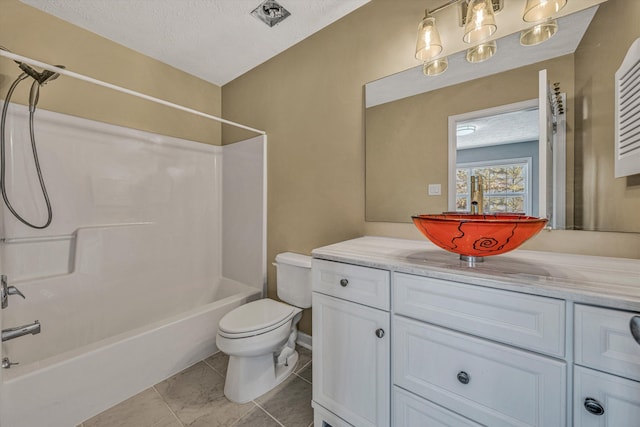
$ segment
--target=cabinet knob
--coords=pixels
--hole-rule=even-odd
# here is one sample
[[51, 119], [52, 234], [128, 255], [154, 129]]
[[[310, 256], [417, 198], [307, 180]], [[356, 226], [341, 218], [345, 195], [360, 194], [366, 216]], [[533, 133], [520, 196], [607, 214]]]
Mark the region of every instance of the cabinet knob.
[[595, 399], [589, 397], [585, 399], [584, 404], [585, 409], [590, 413], [599, 416], [603, 415], [605, 411], [604, 408], [600, 402]]
[[385, 334], [385, 331], [381, 328], [380, 328], [376, 330], [375, 333], [378, 338], [383, 338]]
[[633, 337], [638, 344], [640, 344], [640, 316], [633, 316], [630, 321], [630, 330]]
[[344, 278], [340, 280], [340, 284], [342, 287], [346, 287], [348, 284], [349, 283], [348, 279]]
[[468, 384], [470, 381], [470, 375], [467, 373], [463, 371], [461, 371], [457, 374], [457, 378], [460, 383], [464, 384]]

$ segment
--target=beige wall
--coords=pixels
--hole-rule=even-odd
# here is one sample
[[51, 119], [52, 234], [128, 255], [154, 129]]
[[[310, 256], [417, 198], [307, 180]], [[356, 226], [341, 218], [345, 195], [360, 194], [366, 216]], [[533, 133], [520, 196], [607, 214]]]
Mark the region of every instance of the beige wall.
[[576, 217], [576, 224], [584, 229], [640, 231], [640, 175], [623, 178], [614, 178], [614, 104], [614, 75], [621, 63], [629, 47], [640, 35], [640, 1], [608, 0], [599, 10], [575, 54], [576, 78], [576, 116], [583, 120], [576, 120], [576, 212], [584, 212], [584, 216]]
[[[411, 215], [422, 213], [442, 212], [448, 210], [448, 120], [450, 116], [538, 98], [538, 71], [546, 68], [550, 82], [560, 82], [562, 90], [567, 94], [567, 123], [573, 123], [574, 70], [572, 54], [561, 57], [505, 72], [372, 107], [366, 110], [366, 221], [411, 222]], [[427, 196], [428, 183], [441, 183], [442, 196]], [[573, 153], [573, 130], [570, 126], [567, 133], [567, 152]], [[568, 177], [573, 175], [573, 155], [568, 155]]]
[[[365, 170], [363, 85], [368, 82], [420, 64], [413, 59], [416, 26], [424, 11], [424, 1], [373, 0], [363, 7], [223, 87], [223, 115], [228, 119], [242, 122], [267, 131], [269, 140], [268, 155], [268, 256], [270, 262], [281, 250], [308, 253], [315, 247], [366, 234], [381, 234], [419, 239], [412, 225], [373, 223], [364, 221], [364, 178]], [[565, 232], [543, 233], [526, 247], [530, 249], [553, 249], [571, 252], [634, 257], [640, 258], [640, 234]], [[269, 296], [275, 296], [275, 271], [269, 267]], [[310, 317], [307, 311], [301, 323], [301, 331], [310, 332]], [[609, 0], [625, 4], [627, 0]]]
[[[0, 0], [0, 44], [14, 53], [52, 64], [62, 64], [72, 71], [172, 102], [219, 116], [221, 112], [221, 88], [51, 16], [15, 0]], [[198, 117], [67, 77], [63, 76], [41, 88], [38, 107], [80, 117], [211, 144], [221, 145], [221, 134], [219, 123]], [[0, 98], [4, 99], [8, 87], [20, 73], [16, 63], [5, 58], [0, 58]], [[11, 100], [23, 104], [27, 102], [30, 82], [24, 81], [19, 86]]]

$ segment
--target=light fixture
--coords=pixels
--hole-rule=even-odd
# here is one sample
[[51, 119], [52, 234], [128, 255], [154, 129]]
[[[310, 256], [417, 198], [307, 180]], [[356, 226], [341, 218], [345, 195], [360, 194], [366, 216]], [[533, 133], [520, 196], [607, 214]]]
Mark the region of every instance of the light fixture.
[[567, 0], [527, 0], [523, 16], [523, 20], [526, 22], [537, 22], [549, 18], [563, 8], [567, 4]]
[[489, 42], [483, 43], [468, 49], [466, 55], [466, 60], [470, 63], [478, 63], [483, 62], [489, 59], [496, 53], [497, 49], [497, 44], [495, 40]]
[[472, 125], [458, 125], [456, 129], [456, 136], [466, 136], [472, 134], [476, 131], [476, 126]]
[[417, 60], [428, 61], [439, 55], [443, 49], [439, 33], [436, 25], [435, 18], [428, 13], [428, 10], [425, 10], [425, 16], [419, 25], [415, 56]]
[[552, 19], [536, 25], [533, 27], [522, 31], [520, 37], [520, 44], [524, 46], [533, 46], [541, 43], [549, 39], [557, 32], [558, 28], [557, 20]]
[[423, 66], [423, 73], [428, 76], [436, 76], [441, 74], [447, 70], [448, 66], [448, 61], [447, 57], [442, 57], [444, 58], [440, 58], [427, 62], [425, 62]]
[[487, 40], [494, 34], [497, 29], [492, 1], [490, 0], [471, 0], [468, 5], [463, 39], [465, 43], [474, 44]]
[[[443, 10], [452, 6], [457, 6], [459, 12], [454, 22], [451, 18], [453, 14], [448, 15], [451, 22], [444, 22], [450, 28], [445, 33], [445, 43], [453, 37], [460, 37], [452, 34], [462, 28], [462, 41], [471, 45], [466, 54], [466, 60], [471, 63], [479, 63], [487, 60], [497, 53], [497, 45], [495, 40], [497, 28], [496, 16], [505, 6], [506, 0], [447, 0], [444, 4], [426, 11], [424, 16], [419, 25], [415, 54], [415, 58], [423, 62], [423, 73], [428, 76], [436, 76], [443, 73], [448, 68], [448, 61], [446, 56], [456, 50], [461, 44], [459, 39], [454, 48], [447, 51], [436, 25], [436, 15]], [[566, 5], [567, 0], [527, 0], [522, 17], [523, 21], [534, 22], [533, 27], [522, 31], [520, 35], [520, 43], [524, 46], [531, 46], [539, 44], [551, 38], [558, 30], [558, 22], [553, 16]], [[514, 2], [508, 2], [512, 8], [503, 20], [515, 20], [518, 13], [515, 9], [522, 7]], [[517, 25], [520, 30], [524, 24], [520, 21], [516, 23], [511, 23], [507, 28]], [[439, 21], [441, 27], [444, 21]]]

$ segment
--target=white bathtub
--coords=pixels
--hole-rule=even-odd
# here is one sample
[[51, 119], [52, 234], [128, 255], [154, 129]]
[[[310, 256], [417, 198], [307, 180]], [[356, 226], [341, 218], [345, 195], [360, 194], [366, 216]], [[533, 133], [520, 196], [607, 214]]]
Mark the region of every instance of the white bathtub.
[[125, 399], [157, 383], [216, 352], [215, 339], [220, 318], [235, 307], [260, 297], [259, 290], [228, 279], [221, 279], [214, 301], [145, 327], [137, 328], [81, 348], [30, 364], [14, 366], [3, 372], [1, 418], [3, 427], [33, 427], [37, 426], [66, 427], [74, 426]]

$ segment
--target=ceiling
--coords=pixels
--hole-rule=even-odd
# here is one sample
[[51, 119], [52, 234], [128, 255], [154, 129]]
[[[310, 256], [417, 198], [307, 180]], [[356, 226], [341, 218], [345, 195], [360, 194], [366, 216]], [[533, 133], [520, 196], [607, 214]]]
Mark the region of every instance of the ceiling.
[[292, 15], [277, 25], [270, 27], [250, 14], [264, 0], [55, 0], [21, 0], [22, 2], [167, 64], [217, 85], [222, 86], [360, 7], [371, 0], [277, 0]]
[[537, 141], [539, 138], [539, 112], [537, 107], [533, 108], [527, 108], [516, 111], [471, 119], [456, 122], [459, 133], [461, 128], [473, 129], [473, 132], [463, 135], [458, 134], [457, 139], [457, 149], [477, 148], [494, 145], [498, 145], [528, 141]]

